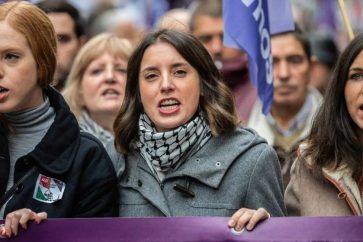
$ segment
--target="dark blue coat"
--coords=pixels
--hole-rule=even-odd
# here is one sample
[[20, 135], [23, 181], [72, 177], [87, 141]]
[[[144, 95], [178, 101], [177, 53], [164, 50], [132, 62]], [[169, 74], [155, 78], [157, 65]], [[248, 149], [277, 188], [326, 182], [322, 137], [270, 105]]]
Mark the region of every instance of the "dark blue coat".
[[[49, 97], [50, 105], [54, 108], [56, 116], [54, 122], [49, 129], [44, 137], [32, 152], [18, 159], [15, 165], [14, 184], [32, 167], [36, 167], [35, 172], [30, 175], [24, 182], [19, 185], [17, 190], [7, 204], [4, 215], [12, 211], [23, 208], [29, 208], [36, 212], [44, 211], [48, 213], [48, 217], [52, 218], [67, 217], [102, 217], [117, 216], [117, 182], [115, 172], [110, 159], [104, 149], [103, 145], [94, 137], [86, 133], [80, 132], [76, 118], [70, 111], [68, 106], [61, 95], [50, 87], [44, 90], [46, 95]], [[62, 181], [65, 186], [63, 195], [60, 200], [50, 203], [39, 201], [33, 198], [36, 185], [39, 181], [39, 174]], [[10, 164], [7, 138], [5, 129], [0, 124], [0, 196], [4, 195], [8, 180]]]

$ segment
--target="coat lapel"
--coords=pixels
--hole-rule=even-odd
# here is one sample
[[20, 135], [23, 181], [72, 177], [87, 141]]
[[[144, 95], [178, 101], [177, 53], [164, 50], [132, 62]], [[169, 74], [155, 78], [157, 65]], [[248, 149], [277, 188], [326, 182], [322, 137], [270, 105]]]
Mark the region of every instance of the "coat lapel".
[[128, 160], [126, 164], [127, 173], [126, 177], [122, 177], [121, 186], [131, 188], [137, 191], [146, 199], [157, 208], [166, 216], [171, 216], [171, 213], [163, 192], [161, 187], [158, 181], [153, 174], [147, 164], [139, 154], [133, 153], [129, 155]]

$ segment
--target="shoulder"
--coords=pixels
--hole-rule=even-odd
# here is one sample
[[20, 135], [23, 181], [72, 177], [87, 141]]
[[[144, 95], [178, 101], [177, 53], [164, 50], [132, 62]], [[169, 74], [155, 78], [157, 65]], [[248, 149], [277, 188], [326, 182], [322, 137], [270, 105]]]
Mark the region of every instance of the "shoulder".
[[301, 180], [308, 180], [317, 179], [319, 174], [316, 169], [310, 156], [308, 156], [304, 153], [307, 147], [307, 143], [303, 143], [299, 146], [298, 153], [298, 154], [291, 166], [290, 171], [291, 178], [290, 183], [293, 182], [301, 182]]
[[256, 151], [256, 152], [260, 152], [268, 150], [273, 150], [271, 146], [267, 143], [266, 139], [265, 139], [258, 134], [254, 129], [250, 128], [246, 128], [240, 127], [235, 130], [231, 136], [234, 138], [230, 138], [232, 142], [243, 148]]
[[118, 151], [117, 150], [115, 146], [114, 141], [106, 143], [105, 148], [111, 160], [117, 175], [120, 176], [124, 172], [125, 168], [125, 158], [123, 154], [122, 154]]
[[99, 163], [98, 166], [105, 165], [108, 167], [113, 169], [112, 163], [110, 158], [103, 145], [96, 137], [86, 132], [81, 131], [80, 134], [80, 142], [77, 154], [78, 154], [79, 157], [87, 157], [87, 163]]
[[231, 132], [217, 136], [218, 137], [213, 137], [204, 150], [205, 154], [212, 154], [215, 156], [225, 159], [230, 159], [235, 160], [235, 159], [248, 161], [246, 160], [255, 160], [263, 153], [274, 153], [273, 149], [267, 144], [265, 139], [258, 135], [253, 129], [240, 127]]
[[229, 143], [227, 144], [232, 144], [253, 146], [258, 145], [263, 143], [267, 144], [266, 142], [254, 129], [242, 127], [237, 127], [234, 131], [227, 133], [221, 135], [213, 138], [218, 142], [223, 142], [229, 141]]
[[100, 149], [101, 152], [105, 151], [105, 150], [102, 144], [98, 138], [97, 138], [93, 135], [88, 132], [81, 130], [80, 133], [81, 145], [80, 143], [81, 148], [84, 147], [84, 148], [88, 147], [89, 148], [93, 148]]
[[313, 169], [314, 165], [314, 161], [310, 155], [308, 153], [309, 144], [306, 140], [299, 145], [299, 146], [297, 150], [297, 156], [296, 160], [293, 165], [292, 169], [298, 170], [303, 169], [309, 170], [311, 171]]
[[315, 104], [320, 105], [323, 100], [323, 96], [322, 95], [317, 89], [313, 87], [309, 87], [308, 92], [308, 94], [311, 98], [313, 102], [313, 104]]
[[244, 148], [243, 152], [243, 156], [240, 157], [243, 158], [243, 162], [250, 160], [252, 165], [257, 166], [271, 166], [271, 165], [275, 167], [279, 166], [277, 155], [275, 151], [272, 146], [268, 144], [266, 140], [259, 135], [254, 129], [248, 128], [240, 128], [236, 130], [236, 135], [240, 136], [239, 140], [243, 141], [239, 145]]
[[251, 111], [251, 113], [249, 117], [247, 126], [250, 127], [254, 126], [255, 123], [262, 119], [263, 120], [264, 120], [264, 116], [261, 111], [262, 109], [262, 102], [261, 104], [260, 100], [256, 100]]

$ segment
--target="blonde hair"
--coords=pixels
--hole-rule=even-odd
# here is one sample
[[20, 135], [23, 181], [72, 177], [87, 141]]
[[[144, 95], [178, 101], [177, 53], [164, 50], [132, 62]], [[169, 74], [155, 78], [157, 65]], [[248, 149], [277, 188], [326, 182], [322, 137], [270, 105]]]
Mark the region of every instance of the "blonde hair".
[[[52, 82], [56, 66], [56, 55], [57, 47], [55, 31], [51, 22], [45, 13], [41, 9], [30, 3], [24, 1], [18, 2], [8, 2], [0, 5], [0, 21], [3, 21], [7, 23], [15, 30], [23, 35], [26, 39], [36, 63], [37, 71], [38, 84], [41, 88], [45, 88]], [[0, 115], [0, 124], [8, 128], [4, 118]]]
[[104, 53], [107, 52], [114, 56], [116, 56], [126, 60], [128, 60], [131, 54], [132, 50], [131, 44], [128, 40], [120, 38], [113, 34], [107, 33], [102, 33], [90, 39], [81, 49], [78, 53], [74, 61], [67, 79], [65, 87], [62, 93], [67, 102], [71, 110], [78, 119], [82, 109], [82, 95], [80, 95], [80, 88], [82, 79], [85, 72], [90, 63], [98, 57]]

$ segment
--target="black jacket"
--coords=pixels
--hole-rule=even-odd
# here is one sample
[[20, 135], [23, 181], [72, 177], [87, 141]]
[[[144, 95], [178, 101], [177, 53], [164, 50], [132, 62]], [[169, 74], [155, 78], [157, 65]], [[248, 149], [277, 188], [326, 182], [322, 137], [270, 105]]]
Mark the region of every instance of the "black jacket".
[[[29, 208], [36, 212], [44, 211], [48, 213], [48, 217], [52, 218], [67, 217], [102, 217], [117, 216], [118, 209], [117, 186], [117, 180], [113, 165], [102, 144], [94, 137], [86, 133], [80, 132], [76, 118], [70, 111], [68, 106], [61, 95], [50, 87], [44, 90], [46, 95], [49, 97], [50, 104], [54, 109], [56, 114], [54, 122], [49, 129], [44, 137], [32, 152], [18, 159], [15, 165], [14, 184], [32, 167], [36, 167], [36, 170], [22, 183], [18, 186], [16, 191], [7, 204], [4, 215], [12, 211], [23, 208]], [[65, 187], [63, 195], [61, 199], [51, 203], [40, 201], [33, 198], [35, 189], [40, 180], [40, 174], [50, 178], [60, 180]], [[0, 124], [0, 196], [4, 195], [8, 180], [10, 163], [9, 160], [8, 143], [5, 129]]]

